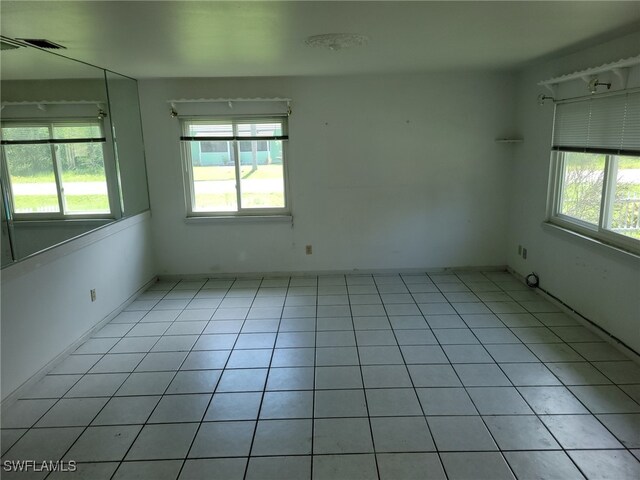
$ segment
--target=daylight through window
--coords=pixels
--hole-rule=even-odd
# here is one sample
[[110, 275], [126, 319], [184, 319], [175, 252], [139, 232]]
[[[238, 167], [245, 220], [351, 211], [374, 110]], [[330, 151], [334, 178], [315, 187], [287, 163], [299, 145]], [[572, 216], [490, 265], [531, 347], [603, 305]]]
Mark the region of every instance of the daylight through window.
[[285, 143], [288, 138], [286, 117], [231, 119], [182, 119], [182, 130], [183, 156], [188, 216], [229, 215], [258, 215], [283, 214], [288, 212], [286, 177]]
[[635, 252], [640, 252], [640, 93], [636, 92], [561, 104], [557, 105], [553, 145], [550, 198], [550, 221], [578, 232]]
[[15, 219], [26, 218], [103, 217], [111, 214], [103, 148], [105, 140], [101, 122], [90, 120], [52, 122], [3, 122], [1, 130], [3, 163], [10, 183], [10, 203]]

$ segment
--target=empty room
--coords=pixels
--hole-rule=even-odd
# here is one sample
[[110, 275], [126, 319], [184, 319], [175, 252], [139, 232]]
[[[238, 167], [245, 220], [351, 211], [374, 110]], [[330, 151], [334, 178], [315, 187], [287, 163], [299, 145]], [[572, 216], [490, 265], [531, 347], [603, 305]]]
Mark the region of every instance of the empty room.
[[640, 4], [636, 1], [1, 1], [1, 8], [1, 190], [2, 205], [0, 478], [63, 480], [359, 480], [639, 479], [640, 475]]

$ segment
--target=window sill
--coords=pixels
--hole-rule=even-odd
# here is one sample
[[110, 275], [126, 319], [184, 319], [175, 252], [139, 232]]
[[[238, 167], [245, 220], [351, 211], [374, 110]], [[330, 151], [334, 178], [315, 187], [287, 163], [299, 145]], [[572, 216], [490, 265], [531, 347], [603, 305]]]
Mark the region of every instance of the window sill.
[[625, 257], [625, 258], [640, 261], [640, 254], [627, 250], [622, 247], [612, 245], [596, 238], [578, 232], [563, 226], [553, 223], [550, 221], [546, 221], [542, 223], [543, 229], [562, 235], [565, 235], [577, 239], [582, 242], [585, 242], [603, 250], [604, 251]]
[[185, 217], [185, 224], [204, 224], [227, 223], [293, 223], [293, 215], [251, 215], [235, 216], [232, 215], [228, 216], [213, 216]]

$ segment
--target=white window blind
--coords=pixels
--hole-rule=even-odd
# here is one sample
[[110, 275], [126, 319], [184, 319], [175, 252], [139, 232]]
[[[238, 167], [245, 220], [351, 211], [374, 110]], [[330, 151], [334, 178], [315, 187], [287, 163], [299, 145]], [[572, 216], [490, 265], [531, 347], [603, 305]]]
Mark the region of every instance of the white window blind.
[[271, 140], [288, 140], [287, 116], [276, 117], [252, 118], [209, 120], [189, 119], [183, 121], [181, 141], [248, 141]]
[[558, 104], [556, 108], [553, 142], [554, 150], [612, 153], [622, 154], [640, 151], [640, 92], [622, 94], [600, 97], [592, 97], [588, 99]]

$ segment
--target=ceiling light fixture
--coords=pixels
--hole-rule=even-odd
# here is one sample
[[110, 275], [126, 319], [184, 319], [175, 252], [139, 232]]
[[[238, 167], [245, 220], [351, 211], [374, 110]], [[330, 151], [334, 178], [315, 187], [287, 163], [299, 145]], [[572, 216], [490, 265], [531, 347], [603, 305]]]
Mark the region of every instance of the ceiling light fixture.
[[308, 46], [326, 48], [333, 51], [336, 51], [348, 48], [363, 46], [369, 41], [369, 37], [360, 34], [342, 33], [330, 33], [328, 34], [314, 35], [307, 38], [305, 42]]

